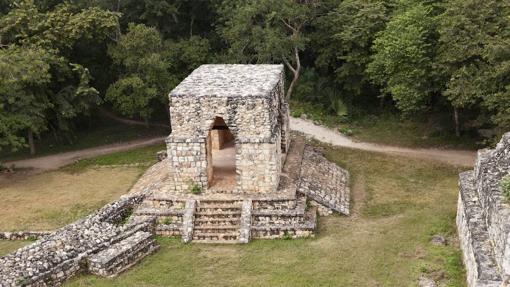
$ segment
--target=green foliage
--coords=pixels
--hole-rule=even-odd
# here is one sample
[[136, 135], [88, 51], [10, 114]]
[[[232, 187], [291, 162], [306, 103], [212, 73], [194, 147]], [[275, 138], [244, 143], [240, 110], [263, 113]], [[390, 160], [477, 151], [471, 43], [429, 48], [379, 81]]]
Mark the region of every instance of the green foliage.
[[191, 182], [190, 187], [190, 192], [193, 194], [197, 195], [202, 193], [202, 188], [199, 184], [195, 182]]
[[172, 224], [173, 221], [171, 217], [166, 217], [163, 221], [162, 223], [166, 225], [168, 225]]
[[440, 33], [439, 44], [438, 69], [443, 72], [443, 77], [446, 82], [446, 88], [443, 93], [454, 106], [461, 108], [469, 108], [476, 105], [489, 110], [493, 122], [501, 126], [510, 127], [510, 79], [508, 75], [510, 71], [510, 13], [510, 4], [506, 1], [489, 0], [483, 1], [468, 0], [468, 1], [454, 0], [445, 2], [445, 11], [439, 18], [439, 29]]
[[287, 92], [287, 99], [291, 96], [293, 89], [300, 75], [301, 63], [299, 52], [304, 50], [309, 39], [304, 32], [305, 27], [314, 19], [318, 2], [314, 1], [281, 0], [281, 1], [262, 0], [245, 2], [231, 1], [224, 1], [220, 11], [222, 23], [220, 34], [228, 46], [226, 59], [230, 62], [251, 63], [284, 63], [294, 76]]
[[147, 121], [150, 119], [153, 112], [151, 102], [164, 103], [168, 103], [167, 93], [170, 89], [171, 80], [168, 71], [168, 63], [164, 61], [162, 55], [163, 45], [161, 37], [159, 33], [156, 29], [140, 24], [130, 24], [127, 33], [121, 36], [117, 44], [110, 47], [109, 54], [122, 71], [120, 79], [111, 85], [107, 90], [106, 99], [111, 102], [118, 111], [127, 116], [139, 116]]
[[25, 0], [18, 2], [10, 12], [0, 19], [0, 43], [7, 48], [0, 50], [0, 63], [2, 76], [0, 80], [0, 104], [2, 108], [0, 130], [1, 136], [0, 146], [9, 146], [14, 150], [24, 145], [24, 140], [21, 131], [30, 131], [36, 135], [49, 128], [53, 130], [69, 131], [69, 121], [81, 114], [86, 114], [91, 105], [100, 103], [97, 90], [90, 86], [91, 78], [88, 69], [79, 64], [70, 61], [72, 50], [80, 40], [104, 37], [117, 26], [118, 15], [98, 8], [91, 8], [75, 13], [69, 4], [59, 4], [52, 10], [45, 12], [39, 10], [32, 0]]
[[510, 199], [510, 175], [506, 175], [508, 176], [503, 177], [500, 183], [501, 188], [504, 196], [508, 199]]
[[209, 53], [211, 48], [208, 40], [199, 36], [190, 36], [192, 37], [182, 39], [177, 41], [165, 41], [165, 50], [164, 55], [165, 61], [169, 63], [169, 70], [173, 80], [172, 85], [173, 86], [177, 85], [179, 81], [183, 80], [189, 73], [202, 64], [205, 64], [209, 62], [210, 57]]
[[30, 129], [37, 134], [46, 128], [46, 124], [44, 114], [47, 109], [51, 107], [50, 101], [46, 96], [44, 92], [47, 88], [51, 80], [49, 60], [52, 56], [43, 50], [32, 48], [24, 48], [13, 45], [9, 45], [6, 49], [0, 49], [0, 148], [7, 146], [14, 150], [24, 146], [26, 140], [19, 134], [28, 129]]
[[385, 24], [389, 17], [388, 1], [373, 1], [345, 0], [328, 10], [314, 22], [315, 31], [312, 37], [314, 49], [316, 49], [317, 56], [314, 62], [317, 68], [326, 69], [335, 75], [334, 80], [340, 90], [346, 94], [355, 97], [373, 88], [370, 83], [365, 71], [372, 53], [371, 49], [376, 33], [384, 29]]
[[419, 3], [412, 4], [411, 1], [403, 1], [410, 4], [397, 11], [387, 25], [385, 29], [377, 34], [373, 48], [375, 53], [372, 57], [372, 61], [368, 66], [367, 71], [374, 82], [383, 87], [383, 91], [391, 95], [396, 102], [396, 106], [405, 114], [409, 114], [413, 112], [423, 110], [435, 90], [433, 78], [433, 68], [435, 25], [435, 21], [433, 17], [433, 9], [430, 5]]

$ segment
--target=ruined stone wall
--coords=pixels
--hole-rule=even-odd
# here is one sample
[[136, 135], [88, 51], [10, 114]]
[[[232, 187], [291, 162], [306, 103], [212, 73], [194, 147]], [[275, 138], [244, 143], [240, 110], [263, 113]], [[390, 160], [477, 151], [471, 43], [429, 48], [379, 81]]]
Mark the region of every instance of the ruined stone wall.
[[[95, 254], [109, 248], [113, 245], [122, 242], [138, 232], [151, 231], [153, 227], [151, 222], [131, 222], [123, 225], [119, 221], [137, 204], [143, 200], [143, 196], [134, 196], [123, 198], [107, 205], [90, 215], [60, 229], [49, 235], [45, 236], [33, 243], [5, 256], [0, 258], [0, 286], [57, 286], [67, 279], [88, 268], [88, 260]], [[116, 250], [111, 250], [110, 254], [116, 255]], [[126, 264], [132, 263], [126, 260]]]
[[479, 151], [475, 167], [476, 188], [485, 220], [487, 224], [489, 233], [493, 241], [496, 259], [506, 274], [510, 274], [510, 242], [509, 238], [510, 232], [510, 206], [508, 200], [503, 197], [499, 184], [502, 178], [510, 172], [510, 133], [508, 133], [502, 139], [495, 149]]
[[499, 184], [502, 178], [510, 172], [510, 133], [506, 133], [495, 149], [479, 151], [474, 170], [461, 174], [459, 182], [460, 189], [457, 216], [457, 223], [463, 256], [466, 267], [469, 286], [497, 286], [502, 280], [507, 282], [510, 274], [510, 203], [503, 195]]
[[[185, 190], [190, 189], [190, 185], [197, 184], [204, 188], [208, 185], [207, 167], [208, 167], [206, 144], [209, 133], [216, 117], [222, 117], [234, 137], [236, 151], [237, 185], [234, 192], [272, 192], [276, 190], [279, 179], [279, 172], [281, 168], [282, 134], [280, 107], [283, 88], [283, 77], [268, 96], [225, 97], [219, 96], [203, 96], [199, 97], [175, 96], [170, 96], [170, 106], [172, 133], [167, 139], [167, 145], [170, 168], [175, 171], [173, 175], [174, 190]], [[284, 120], [288, 129], [288, 117]], [[288, 109], [284, 113], [288, 116]]]

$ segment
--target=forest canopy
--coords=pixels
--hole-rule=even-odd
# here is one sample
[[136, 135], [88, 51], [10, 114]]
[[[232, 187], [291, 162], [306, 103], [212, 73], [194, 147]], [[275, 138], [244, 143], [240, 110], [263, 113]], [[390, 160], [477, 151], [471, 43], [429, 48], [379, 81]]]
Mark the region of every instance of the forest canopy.
[[34, 138], [49, 133], [64, 137], [75, 129], [78, 121], [95, 115], [99, 109], [111, 110], [122, 116], [149, 122], [153, 121], [168, 122], [168, 92], [195, 68], [204, 63], [280, 63], [286, 66], [286, 95], [291, 101], [310, 103], [321, 107], [325, 112], [348, 117], [361, 109], [367, 112], [382, 109], [407, 117], [435, 112], [449, 116], [451, 130], [459, 135], [466, 131], [480, 128], [504, 131], [510, 130], [510, 2], [495, 0], [260, 0], [243, 1], [229, 0], [218, 1], [109, 0], [0, 0], [0, 148], [14, 150], [30, 145], [35, 154]]

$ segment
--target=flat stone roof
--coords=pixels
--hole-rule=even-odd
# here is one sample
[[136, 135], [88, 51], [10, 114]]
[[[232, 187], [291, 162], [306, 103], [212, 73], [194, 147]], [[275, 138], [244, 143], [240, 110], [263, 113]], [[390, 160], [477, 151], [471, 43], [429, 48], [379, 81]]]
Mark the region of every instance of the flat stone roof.
[[207, 64], [201, 66], [196, 69], [174, 89], [170, 93], [171, 97], [193, 96], [194, 97], [213, 97], [217, 96], [246, 97], [252, 96], [257, 97], [269, 95], [277, 84], [283, 72], [283, 65], [259, 64], [255, 65], [233, 64]]

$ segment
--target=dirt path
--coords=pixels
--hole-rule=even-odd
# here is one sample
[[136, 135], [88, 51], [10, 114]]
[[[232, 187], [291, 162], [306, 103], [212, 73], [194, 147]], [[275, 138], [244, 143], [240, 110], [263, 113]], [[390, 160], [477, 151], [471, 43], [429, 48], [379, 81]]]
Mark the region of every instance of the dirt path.
[[13, 164], [18, 168], [33, 168], [39, 170], [53, 170], [72, 163], [79, 159], [89, 158], [106, 154], [152, 145], [164, 142], [165, 137], [154, 138], [137, 140], [122, 143], [107, 145], [75, 151], [66, 152], [53, 155], [39, 157], [21, 160], [6, 162], [7, 167]]
[[[436, 160], [451, 164], [463, 166], [473, 166], [476, 153], [472, 151], [456, 150], [428, 149], [416, 149], [391, 146], [360, 142], [356, 142], [340, 133], [324, 127], [316, 125], [309, 121], [298, 118], [290, 118], [290, 125], [291, 129], [301, 132], [323, 142], [339, 146], [358, 149], [419, 158]], [[42, 170], [48, 170], [57, 169], [63, 166], [70, 164], [79, 159], [88, 158], [120, 151], [132, 149], [164, 142], [165, 137], [159, 137], [157, 138], [145, 139], [116, 144], [108, 145], [92, 148], [46, 156], [22, 160], [6, 162], [9, 166], [13, 164], [19, 168], [32, 168]]]
[[476, 152], [464, 150], [456, 150], [429, 148], [408, 148], [353, 141], [352, 139], [328, 128], [314, 124], [311, 121], [290, 117], [290, 129], [303, 133], [316, 139], [322, 142], [331, 144], [337, 146], [384, 153], [411, 157], [416, 158], [435, 160], [454, 165], [470, 167], [474, 164]]

